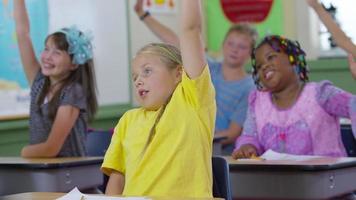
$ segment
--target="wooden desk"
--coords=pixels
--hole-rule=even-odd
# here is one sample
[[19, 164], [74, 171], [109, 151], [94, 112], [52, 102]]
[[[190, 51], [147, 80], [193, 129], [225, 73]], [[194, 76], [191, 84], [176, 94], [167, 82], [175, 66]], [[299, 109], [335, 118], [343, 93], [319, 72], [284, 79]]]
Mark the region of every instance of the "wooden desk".
[[33, 159], [26, 159], [18, 157], [0, 157], [0, 196], [10, 194], [25, 192], [67, 192], [76, 187], [80, 189], [85, 189], [97, 187], [99, 185], [103, 183], [103, 176], [100, 170], [100, 167], [104, 157], [88, 157], [66, 158]]
[[[30, 193], [24, 193], [11, 195], [0, 197], [0, 200], [20, 200], [18, 199], [25, 200], [43, 200], [56, 199], [66, 194], [62, 193], [41, 192], [34, 192]], [[151, 198], [154, 200], [183, 200], [181, 199], [190, 200], [223, 200], [220, 198], [165, 198], [159, 197], [161, 198]]]
[[350, 193], [356, 190], [356, 158], [320, 158], [307, 161], [239, 161], [234, 160], [230, 157], [225, 157], [229, 163], [232, 194], [233, 198], [240, 199], [326, 199]]

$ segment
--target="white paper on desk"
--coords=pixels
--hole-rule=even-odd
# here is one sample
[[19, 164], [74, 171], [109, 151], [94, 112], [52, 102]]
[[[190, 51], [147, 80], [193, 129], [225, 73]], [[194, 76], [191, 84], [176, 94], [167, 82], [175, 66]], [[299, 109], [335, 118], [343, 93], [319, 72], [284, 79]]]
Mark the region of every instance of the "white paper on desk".
[[302, 155], [295, 155], [283, 153], [279, 153], [272, 150], [268, 150], [262, 155], [260, 157], [266, 160], [283, 160], [300, 161], [304, 161], [316, 158], [321, 158], [321, 156]]
[[75, 186], [75, 188], [65, 195], [57, 199], [58, 200], [97, 200], [149, 200], [149, 198], [143, 197], [114, 197], [95, 195], [88, 195], [81, 193]]

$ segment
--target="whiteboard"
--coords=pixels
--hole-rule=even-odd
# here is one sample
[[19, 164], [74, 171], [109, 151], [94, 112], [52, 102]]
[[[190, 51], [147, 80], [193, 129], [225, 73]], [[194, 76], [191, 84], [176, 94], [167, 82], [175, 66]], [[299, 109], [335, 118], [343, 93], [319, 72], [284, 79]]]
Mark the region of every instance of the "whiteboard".
[[131, 103], [130, 76], [130, 72], [129, 68], [130, 60], [129, 50], [127, 0], [48, 0], [49, 26], [49, 34], [61, 28], [75, 25], [83, 31], [90, 30], [94, 37], [93, 43], [94, 49], [94, 60], [98, 90], [98, 95], [99, 105], [122, 104]]

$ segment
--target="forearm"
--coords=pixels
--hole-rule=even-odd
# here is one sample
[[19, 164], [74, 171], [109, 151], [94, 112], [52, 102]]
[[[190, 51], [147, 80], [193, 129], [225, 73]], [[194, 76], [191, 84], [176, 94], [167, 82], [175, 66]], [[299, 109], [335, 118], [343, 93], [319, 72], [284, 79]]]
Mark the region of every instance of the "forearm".
[[115, 172], [117, 171], [113, 172], [112, 172], [109, 179], [105, 192], [106, 195], [121, 195], [124, 189], [125, 182], [125, 178], [124, 175], [119, 172]]
[[16, 30], [17, 35], [22, 34], [29, 34], [30, 30], [29, 21], [27, 12], [24, 0], [14, 0], [14, 15]]
[[240, 135], [241, 135], [242, 131], [242, 127], [236, 123], [232, 121], [228, 129], [222, 131], [216, 132], [216, 135], [219, 136], [226, 137], [226, 139], [221, 141], [221, 144], [225, 145], [226, 144], [233, 144]]
[[182, 0], [181, 26], [181, 30], [180, 47], [181, 48], [183, 64], [188, 76], [192, 79], [200, 76], [206, 64], [205, 56], [204, 45], [201, 34], [202, 24], [201, 4], [200, 0]]
[[39, 69], [39, 64], [35, 55], [32, 43], [30, 36], [30, 26], [25, 4], [24, 0], [14, 0], [14, 14], [16, 30], [17, 42], [19, 47], [21, 60], [24, 68], [27, 79], [30, 84], [31, 85], [34, 78]]
[[161, 40], [166, 43], [168, 43], [178, 47], [179, 45], [179, 39], [175, 32], [155, 19], [155, 18], [150, 15], [151, 16], [147, 16], [143, 21], [150, 30]]
[[26, 158], [41, 157], [43, 158], [56, 157], [58, 153], [58, 151], [56, 151], [45, 143], [38, 143], [40, 144], [29, 145], [24, 147], [21, 152], [21, 156]]

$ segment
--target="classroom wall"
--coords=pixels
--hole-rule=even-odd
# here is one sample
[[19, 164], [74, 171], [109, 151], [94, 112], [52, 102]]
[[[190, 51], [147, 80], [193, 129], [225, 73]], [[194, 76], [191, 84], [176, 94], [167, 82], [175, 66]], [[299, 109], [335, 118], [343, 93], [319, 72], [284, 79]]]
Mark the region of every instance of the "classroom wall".
[[49, 31], [50, 33], [63, 27], [67, 27], [76, 24], [82, 31], [91, 30], [94, 37], [93, 41], [94, 49], [94, 60], [99, 93], [98, 97], [100, 105], [126, 104], [131, 102], [129, 63], [130, 52], [129, 51], [129, 38], [128, 25], [129, 21], [127, 17], [127, 1], [117, 0], [64, 0], [48, 0], [49, 12]]
[[[153, 42], [162, 42], [142, 23], [144, 22], [140, 21], [133, 9], [136, 2], [136, 0], [130, 0], [128, 10], [129, 14], [130, 30], [130, 37], [131, 45], [130, 43], [131, 49], [131, 53], [132, 57], [135, 55], [138, 50], [146, 44]], [[176, 1], [177, 5], [177, 13], [162, 14], [152, 13], [151, 14], [164, 25], [167, 26], [172, 29], [175, 33], [179, 34], [179, 19], [180, 5], [180, 1], [178, 0]]]

